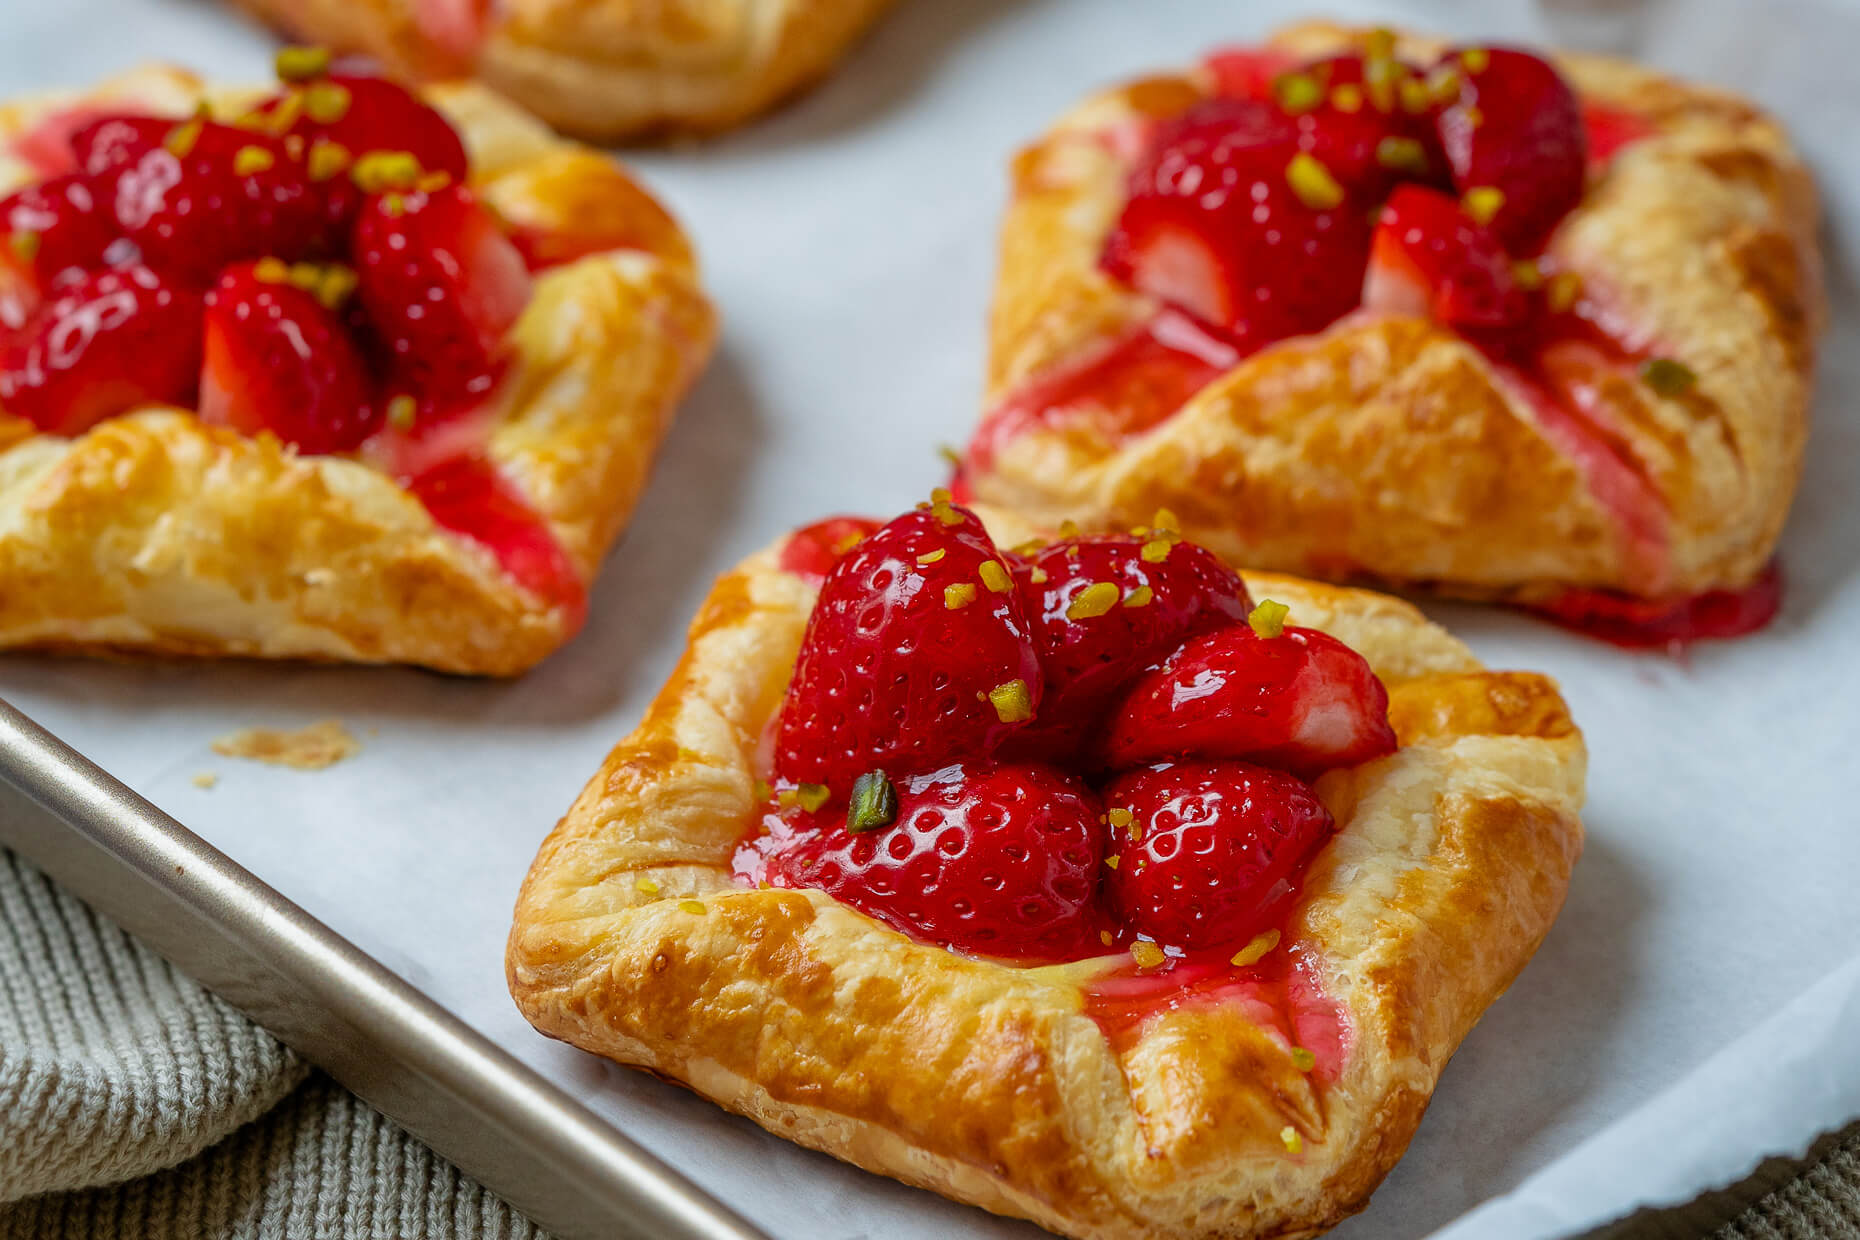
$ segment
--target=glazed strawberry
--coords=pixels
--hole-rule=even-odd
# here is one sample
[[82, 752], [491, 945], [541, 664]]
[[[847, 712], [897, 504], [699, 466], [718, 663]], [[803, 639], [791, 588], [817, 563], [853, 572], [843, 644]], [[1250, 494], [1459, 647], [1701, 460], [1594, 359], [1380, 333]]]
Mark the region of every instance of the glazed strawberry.
[[96, 266], [118, 233], [106, 203], [100, 205], [89, 177], [72, 174], [30, 185], [0, 200], [0, 229], [5, 245], [0, 261], [15, 265], [42, 293], [56, 277], [69, 269]]
[[1266, 100], [1270, 98], [1274, 81], [1294, 67], [1294, 57], [1276, 49], [1242, 45], [1218, 50], [1205, 57], [1204, 64], [1214, 80], [1216, 94], [1229, 98]]
[[1411, 68], [1384, 54], [1367, 60], [1360, 54], [1348, 54], [1313, 62], [1279, 76], [1273, 86], [1275, 100], [1295, 119], [1298, 147], [1317, 158], [1358, 201], [1368, 206], [1380, 201], [1397, 180], [1444, 179], [1446, 170], [1432, 139], [1430, 118], [1412, 113], [1401, 103], [1399, 83], [1414, 76]]
[[160, 146], [146, 151], [113, 173], [113, 206], [119, 225], [154, 269], [188, 275], [205, 284], [229, 263], [275, 254], [291, 261], [319, 252], [327, 240], [325, 205], [303, 166], [278, 139], [231, 126], [197, 119], [174, 126]]
[[352, 159], [373, 151], [405, 152], [414, 156], [424, 173], [444, 173], [454, 181], [463, 182], [468, 174], [468, 157], [461, 139], [442, 114], [395, 81], [376, 76], [335, 74], [315, 77], [295, 85], [285, 97], [296, 102], [273, 101], [260, 109], [261, 113], [275, 115], [280, 107], [288, 107], [297, 117], [287, 132], [303, 137], [313, 146], [318, 139], [340, 145]]
[[396, 372], [430, 400], [467, 399], [484, 394], [494, 380], [505, 337], [529, 300], [530, 277], [521, 254], [467, 189], [451, 186], [431, 191], [393, 191], [369, 195], [356, 226], [352, 252], [360, 280], [360, 301]]
[[[291, 274], [282, 262], [274, 260], [229, 268], [207, 296], [199, 410], [202, 420], [253, 435], [267, 430], [308, 454], [351, 450], [381, 425], [381, 408], [374, 399], [365, 363], [340, 314], [314, 292], [288, 282]], [[325, 283], [325, 299], [336, 302], [344, 292], [343, 271], [334, 268], [327, 273], [299, 272], [303, 284]]]
[[1495, 235], [1472, 219], [1458, 202], [1439, 192], [1418, 186], [1398, 187], [1383, 207], [1373, 238], [1362, 298], [1364, 309], [1431, 318], [1454, 326], [1499, 327], [1519, 324], [1529, 316], [1529, 301], [1516, 281], [1512, 261]]
[[[745, 841], [736, 857], [738, 875], [778, 887], [819, 889], [911, 935], [968, 953], [1024, 960], [1071, 958], [1101, 948], [1097, 934], [1105, 925], [1095, 900], [1102, 860], [1101, 807], [1084, 783], [1043, 766], [985, 763], [957, 765], [891, 783], [889, 800], [875, 790], [846, 810], [810, 814], [798, 807], [771, 814], [770, 835]], [[877, 789], [878, 776], [863, 786]]]
[[72, 139], [72, 152], [80, 172], [93, 178], [111, 172], [139, 159], [148, 152], [160, 146], [177, 126], [175, 119], [132, 114], [107, 114], [94, 119], [75, 133]]
[[1332, 816], [1307, 785], [1291, 774], [1235, 761], [1196, 762], [1156, 766], [1119, 776], [1102, 790], [1111, 840], [1107, 843], [1106, 898], [1129, 929], [1169, 947], [1208, 949], [1243, 944], [1283, 915], [1299, 870], [1335, 829]]
[[1334, 767], [1358, 764], [1394, 751], [1397, 743], [1387, 718], [1388, 692], [1363, 658], [1344, 643], [1316, 630], [1286, 626], [1275, 636], [1263, 636], [1252, 625], [1273, 631], [1259, 616], [1277, 604], [1263, 604], [1251, 624], [1229, 627], [1187, 642], [1157, 668], [1134, 679], [1128, 693], [1107, 721], [1103, 745], [1104, 760], [1115, 770], [1170, 757], [1247, 759], [1311, 776]]
[[1126, 205], [1100, 259], [1107, 274], [1233, 332], [1247, 350], [1290, 335], [1319, 330], [1355, 306], [1367, 255], [1368, 225], [1364, 213], [1348, 204], [1342, 185], [1309, 154], [1298, 149], [1292, 121], [1272, 105], [1259, 101], [1213, 99], [1165, 126], [1131, 177]]
[[1021, 600], [992, 541], [974, 515], [942, 499], [895, 519], [849, 552], [827, 575], [809, 622], [777, 728], [775, 770], [784, 779], [827, 786], [843, 797], [857, 777], [877, 766], [903, 774], [984, 757], [1035, 716], [1042, 695], [1039, 665]]
[[0, 407], [52, 434], [75, 435], [106, 418], [146, 403], [190, 405], [199, 369], [202, 307], [199, 294], [139, 264], [85, 275], [40, 307], [0, 354]]
[[1437, 74], [1451, 74], [1459, 84], [1458, 96], [1438, 113], [1438, 134], [1458, 190], [1464, 195], [1479, 189], [1495, 190], [1501, 196], [1491, 222], [1492, 229], [1513, 252], [1529, 251], [1579, 200], [1583, 192], [1587, 152], [1579, 102], [1570, 87], [1549, 63], [1531, 53], [1502, 48], [1449, 51], [1436, 68]]
[[1061, 761], [1075, 757], [1075, 741], [1090, 732], [1114, 697], [1133, 675], [1149, 667], [1192, 636], [1244, 621], [1251, 607], [1240, 577], [1210, 552], [1160, 529], [1154, 534], [1076, 538], [1056, 542], [1014, 563], [1014, 576], [1033, 630], [1046, 691], [1038, 723], [1014, 741], [1013, 753]]
[[779, 567], [819, 584], [846, 554], [879, 528], [879, 523], [863, 518], [841, 516], [827, 519], [795, 531], [783, 546], [778, 558]]

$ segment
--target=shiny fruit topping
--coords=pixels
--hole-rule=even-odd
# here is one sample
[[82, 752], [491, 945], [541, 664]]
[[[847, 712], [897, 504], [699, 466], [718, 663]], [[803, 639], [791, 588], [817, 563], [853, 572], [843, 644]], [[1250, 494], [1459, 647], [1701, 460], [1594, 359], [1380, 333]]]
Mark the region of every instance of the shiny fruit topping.
[[1032, 719], [1041, 701], [1041, 674], [1023, 603], [995, 546], [974, 515], [942, 499], [895, 519], [848, 552], [827, 574], [806, 631], [787, 699], [777, 725], [775, 771], [784, 780], [829, 786], [839, 797], [867, 770], [919, 771], [984, 757]]
[[889, 783], [894, 797], [890, 822], [854, 832], [843, 809], [809, 813], [799, 806], [776, 812], [770, 835], [748, 839], [737, 852], [737, 872], [747, 879], [782, 887], [819, 889], [907, 933], [964, 952], [1019, 960], [1062, 959], [1103, 950], [1097, 934], [1106, 925], [1095, 902], [1102, 862], [1101, 807], [1085, 784], [1041, 765], [959, 764]]
[[0, 409], [33, 422], [44, 433], [76, 435], [105, 419], [144, 404], [190, 404], [199, 372], [202, 308], [200, 294], [138, 264], [85, 275], [54, 293], [0, 349]]
[[335, 74], [313, 77], [293, 85], [285, 95], [261, 107], [260, 114], [292, 120], [285, 132], [304, 138], [311, 147], [319, 141], [337, 146], [355, 159], [371, 152], [404, 152], [414, 157], [423, 173], [440, 173], [461, 183], [468, 174], [468, 156], [458, 135], [442, 114], [401, 85], [384, 77]]
[[1102, 750], [1107, 764], [1117, 770], [1164, 758], [1245, 759], [1313, 776], [1332, 767], [1358, 764], [1394, 751], [1397, 742], [1387, 718], [1388, 693], [1362, 656], [1337, 639], [1313, 629], [1287, 627], [1267, 637], [1248, 624], [1229, 627], [1188, 641], [1154, 670], [1137, 676], [1106, 724]]
[[452, 186], [433, 190], [391, 190], [369, 195], [355, 229], [353, 256], [360, 281], [360, 299], [400, 381], [412, 386], [424, 399], [440, 404], [468, 400], [488, 391], [496, 375], [504, 339], [529, 300], [531, 280], [522, 256], [468, 189]]
[[1129, 930], [1167, 946], [1193, 950], [1241, 945], [1282, 916], [1299, 870], [1334, 830], [1333, 817], [1304, 782], [1286, 773], [1234, 760], [1160, 765], [1119, 775], [1102, 789], [1108, 826], [1106, 886], [1108, 902]]
[[132, 163], [162, 144], [177, 127], [175, 119], [132, 114], [112, 114], [98, 115], [74, 134], [71, 140], [72, 153], [79, 171], [87, 176], [99, 177]]
[[1484, 189], [1498, 195], [1489, 226], [1512, 252], [1528, 252], [1580, 200], [1584, 186], [1587, 152], [1580, 107], [1573, 91], [1551, 64], [1531, 53], [1505, 48], [1451, 50], [1433, 72], [1458, 87], [1437, 115], [1438, 135], [1458, 191], [1463, 195]]
[[840, 516], [823, 520], [794, 532], [783, 546], [778, 559], [780, 568], [819, 584], [843, 557], [880, 527], [877, 522], [862, 518]]
[[342, 269], [301, 269], [294, 274], [278, 259], [228, 268], [207, 296], [199, 410], [202, 420], [253, 435], [266, 430], [308, 454], [351, 451], [380, 426], [383, 412], [374, 398], [365, 362], [340, 313], [341, 300], [353, 286], [353, 276]]
[[1513, 261], [1495, 235], [1475, 221], [1458, 201], [1420, 185], [1397, 187], [1382, 209], [1372, 241], [1370, 259], [1361, 300], [1365, 310], [1428, 317], [1449, 325], [1481, 328], [1516, 326], [1529, 318], [1530, 304], [1514, 273]]
[[90, 179], [80, 174], [70, 174], [27, 186], [0, 200], [0, 261], [31, 280], [38, 292], [44, 293], [63, 272], [100, 266], [118, 232], [106, 202], [100, 204]]

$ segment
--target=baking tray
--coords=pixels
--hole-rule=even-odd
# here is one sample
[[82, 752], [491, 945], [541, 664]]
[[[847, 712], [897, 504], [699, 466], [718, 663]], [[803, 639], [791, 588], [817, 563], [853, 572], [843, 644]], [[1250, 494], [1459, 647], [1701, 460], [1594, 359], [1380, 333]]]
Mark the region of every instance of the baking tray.
[[579, 1104], [5, 702], [0, 702], [0, 844], [14, 849], [541, 1225], [567, 1240], [769, 1240], [761, 1232]]

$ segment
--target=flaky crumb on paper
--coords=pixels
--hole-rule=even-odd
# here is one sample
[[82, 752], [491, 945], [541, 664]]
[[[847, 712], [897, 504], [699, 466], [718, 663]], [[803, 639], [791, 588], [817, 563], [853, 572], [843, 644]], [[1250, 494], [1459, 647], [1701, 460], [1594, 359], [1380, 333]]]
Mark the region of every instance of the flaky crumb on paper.
[[321, 770], [359, 752], [362, 747], [339, 720], [327, 719], [294, 731], [261, 727], [244, 729], [212, 741], [212, 751], [228, 757], [248, 759], [300, 770]]
[[192, 784], [197, 788], [204, 790], [209, 790], [216, 786], [219, 780], [218, 774], [213, 772], [200, 772], [191, 777]]

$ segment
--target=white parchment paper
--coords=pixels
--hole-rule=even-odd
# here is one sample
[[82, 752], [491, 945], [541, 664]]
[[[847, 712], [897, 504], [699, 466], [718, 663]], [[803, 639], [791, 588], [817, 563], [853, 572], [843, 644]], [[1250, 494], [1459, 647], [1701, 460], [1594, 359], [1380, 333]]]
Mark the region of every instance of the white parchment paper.
[[[519, 1020], [502, 986], [501, 951], [514, 892], [538, 842], [673, 666], [687, 621], [714, 575], [782, 530], [832, 511], [895, 512], [941, 478], [935, 445], [963, 441], [974, 418], [995, 230], [1010, 153], [1083, 92], [1297, 16], [1294, 3], [1166, 0], [907, 0], [838, 76], [794, 108], [727, 140], [634, 159], [694, 231], [727, 322], [721, 354], [684, 412], [629, 536], [608, 562], [586, 633], [524, 681], [490, 685], [397, 670], [103, 665], [22, 658], [0, 659], [0, 692], [330, 924], [785, 1240], [920, 1240], [1036, 1234], [802, 1151], [677, 1090], [544, 1040]], [[1783, 547], [1789, 585], [1785, 614], [1767, 634], [1674, 659], [1618, 653], [1509, 614], [1430, 605], [1491, 664], [1542, 669], [1560, 678], [1593, 750], [1588, 847], [1561, 920], [1525, 974], [1462, 1046], [1407, 1157], [1343, 1237], [1551, 1238], [1653, 1201], [1681, 1201], [1860, 1112], [1860, 861], [1855, 744], [1860, 738], [1860, 506], [1854, 502], [1860, 346], [1849, 277], [1860, 204], [1860, 14], [1848, 4], [1610, 3], [1371, 4], [1330, 0], [1332, 14], [1494, 37], [1604, 44], [1749, 92], [1784, 114], [1818, 166], [1830, 204], [1832, 275], [1839, 304], [1807, 473]], [[152, 56], [247, 80], [267, 72], [268, 43], [203, 0], [16, 1], [0, 7], [0, 85], [5, 92], [81, 82]], [[291, 725], [340, 716], [367, 744], [360, 757], [315, 775], [217, 758], [209, 740], [244, 724]]]

